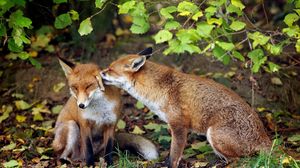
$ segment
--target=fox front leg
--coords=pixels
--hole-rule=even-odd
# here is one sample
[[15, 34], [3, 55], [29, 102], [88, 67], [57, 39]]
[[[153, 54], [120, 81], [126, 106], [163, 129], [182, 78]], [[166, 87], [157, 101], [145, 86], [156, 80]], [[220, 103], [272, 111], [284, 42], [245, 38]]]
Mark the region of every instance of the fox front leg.
[[[88, 166], [94, 166], [94, 156], [92, 143], [90, 135], [91, 135], [91, 129], [89, 127], [85, 126], [81, 126], [80, 128], [81, 136], [82, 146], [82, 150], [84, 154], [87, 167]], [[84, 129], [85, 128], [87, 129]]]
[[188, 131], [187, 127], [185, 127], [177, 123], [175, 125], [175, 123], [173, 124], [168, 124], [170, 125], [171, 133], [172, 138], [171, 145], [170, 155], [168, 161], [170, 163], [166, 163], [168, 164], [168, 168], [177, 168], [182, 155], [186, 144]]
[[108, 166], [113, 164], [112, 154], [113, 150], [114, 140], [114, 133], [115, 127], [113, 125], [109, 125], [109, 127], [108, 125], [104, 132], [104, 137], [103, 141], [104, 145], [105, 161], [106, 161]]

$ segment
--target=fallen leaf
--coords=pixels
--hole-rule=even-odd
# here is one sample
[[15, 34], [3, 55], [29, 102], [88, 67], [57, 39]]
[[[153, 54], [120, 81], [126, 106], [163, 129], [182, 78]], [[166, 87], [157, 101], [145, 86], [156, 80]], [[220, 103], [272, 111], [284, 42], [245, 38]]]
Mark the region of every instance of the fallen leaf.
[[43, 160], [49, 160], [50, 158], [50, 157], [46, 155], [42, 155], [40, 159]]
[[143, 109], [145, 107], [142, 102], [138, 101], [137, 101], [136, 105], [135, 105], [137, 109]]
[[126, 122], [124, 120], [120, 119], [117, 124], [117, 128], [120, 129], [124, 129], [126, 126]]
[[195, 168], [204, 167], [209, 164], [207, 163], [209, 162], [202, 162], [198, 161], [194, 163], [194, 166]]
[[14, 160], [10, 160], [10, 161], [3, 163], [3, 166], [6, 168], [14, 167], [19, 166], [19, 165], [18, 161]]
[[271, 78], [271, 83], [275, 85], [281, 85], [279, 86], [283, 85], [282, 80], [281, 82], [280, 78], [276, 77], [272, 77], [274, 78]]
[[262, 107], [258, 107], [257, 110], [258, 112], [262, 112], [266, 110], [266, 108]]
[[282, 164], [290, 164], [291, 160], [290, 156], [285, 157], [282, 161]]
[[9, 116], [9, 114], [13, 111], [13, 107], [10, 105], [6, 105], [8, 106], [4, 105], [3, 104], [1, 112], [2, 110], [3, 113], [0, 117], [0, 123], [2, 123], [2, 121], [6, 120]]
[[296, 135], [292, 135], [292, 136], [288, 138], [288, 141], [293, 142], [300, 141], [300, 134], [294, 134]]
[[66, 84], [64, 82], [60, 82], [60, 83], [54, 85], [53, 87], [53, 91], [56, 93], [60, 92], [60, 91]]
[[26, 121], [26, 118], [28, 117], [21, 115], [16, 115], [16, 120], [21, 123]]
[[139, 127], [137, 126], [136, 125], [131, 133], [136, 134], [143, 134], [146, 132], [144, 131]]
[[52, 108], [51, 110], [53, 114], [60, 114], [58, 113], [62, 110], [63, 106], [64, 105], [57, 105], [53, 107]]
[[1, 151], [5, 151], [12, 150], [16, 147], [16, 143], [10, 143], [9, 145], [3, 146], [0, 150]]
[[16, 101], [15, 102], [15, 106], [16, 106], [18, 110], [25, 110], [30, 108], [32, 106], [30, 105], [26, 102], [23, 100], [18, 100]]
[[156, 123], [151, 122], [149, 123], [148, 124], [143, 126], [144, 128], [150, 130], [154, 130], [154, 132], [159, 132], [161, 129], [161, 125], [160, 124], [156, 124]]

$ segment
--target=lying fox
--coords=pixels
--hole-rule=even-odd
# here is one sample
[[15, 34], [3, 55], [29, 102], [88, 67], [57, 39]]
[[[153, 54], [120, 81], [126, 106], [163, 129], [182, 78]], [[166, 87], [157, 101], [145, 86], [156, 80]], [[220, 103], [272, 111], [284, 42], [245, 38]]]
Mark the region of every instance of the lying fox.
[[182, 73], [168, 67], [145, 60], [151, 55], [152, 48], [145, 50], [139, 54], [124, 56], [115, 61], [106, 69], [100, 73], [105, 84], [109, 85], [113, 85], [123, 89], [147, 106], [150, 110], [157, 114], [159, 118], [168, 123], [170, 128], [172, 137], [169, 162], [168, 166], [173, 168], [177, 167], [183, 152], [187, 139], [188, 132], [192, 131], [197, 133], [206, 135], [208, 141], [217, 155], [222, 158], [227, 159], [235, 158], [252, 154], [260, 150], [269, 150], [271, 142], [265, 131], [262, 123], [257, 114], [244, 100], [231, 90], [220, 84], [208, 79], [192, 75]]
[[96, 64], [82, 64], [76, 65], [59, 57], [60, 66], [61, 65], [68, 80], [68, 83], [70, 87], [71, 96], [61, 111], [58, 117], [55, 128], [55, 138], [52, 145], [55, 151], [60, 154], [60, 159], [64, 161], [77, 160], [85, 160], [87, 165], [94, 165], [94, 155], [99, 154], [105, 156], [105, 160], [109, 166], [112, 164], [112, 157], [113, 141], [116, 137], [116, 141], [121, 149], [127, 147], [134, 149], [146, 159], [150, 160], [158, 158], [158, 153], [154, 144], [150, 141], [140, 136], [124, 133], [120, 133], [114, 136], [116, 124], [120, 116], [121, 110], [120, 90], [118, 88], [111, 86], [107, 86], [104, 88], [100, 74], [99, 76], [100, 70]]

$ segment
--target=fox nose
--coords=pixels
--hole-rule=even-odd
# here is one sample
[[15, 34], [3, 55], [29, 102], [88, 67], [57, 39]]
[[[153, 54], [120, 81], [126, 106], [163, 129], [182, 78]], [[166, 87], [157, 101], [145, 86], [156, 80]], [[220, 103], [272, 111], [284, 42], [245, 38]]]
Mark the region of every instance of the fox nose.
[[84, 109], [85, 107], [85, 105], [81, 103], [79, 104], [79, 108]]

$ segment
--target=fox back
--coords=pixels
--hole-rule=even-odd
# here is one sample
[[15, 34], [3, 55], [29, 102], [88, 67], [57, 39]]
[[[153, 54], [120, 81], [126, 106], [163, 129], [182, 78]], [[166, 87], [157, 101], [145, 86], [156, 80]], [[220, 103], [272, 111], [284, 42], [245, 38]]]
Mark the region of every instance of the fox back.
[[[269, 149], [270, 145], [270, 141], [257, 114], [244, 100], [231, 90], [222, 85], [217, 83], [212, 80], [179, 72], [166, 66], [160, 65], [150, 61], [146, 61], [146, 57], [138, 55], [128, 55], [117, 60], [110, 65], [108, 69], [104, 70], [101, 75], [106, 83], [117, 86], [125, 90], [134, 97], [142, 102], [170, 126], [172, 135], [171, 154], [171, 161], [174, 168], [178, 163], [178, 158], [181, 156], [176, 153], [182, 153], [183, 149], [177, 149], [180, 143], [185, 143], [186, 138], [183, 138], [188, 130], [198, 133], [206, 135], [216, 154], [224, 158], [238, 157], [251, 154], [259, 150]], [[172, 137], [177, 136], [177, 139]], [[179, 138], [178, 136], [184, 136]]]

